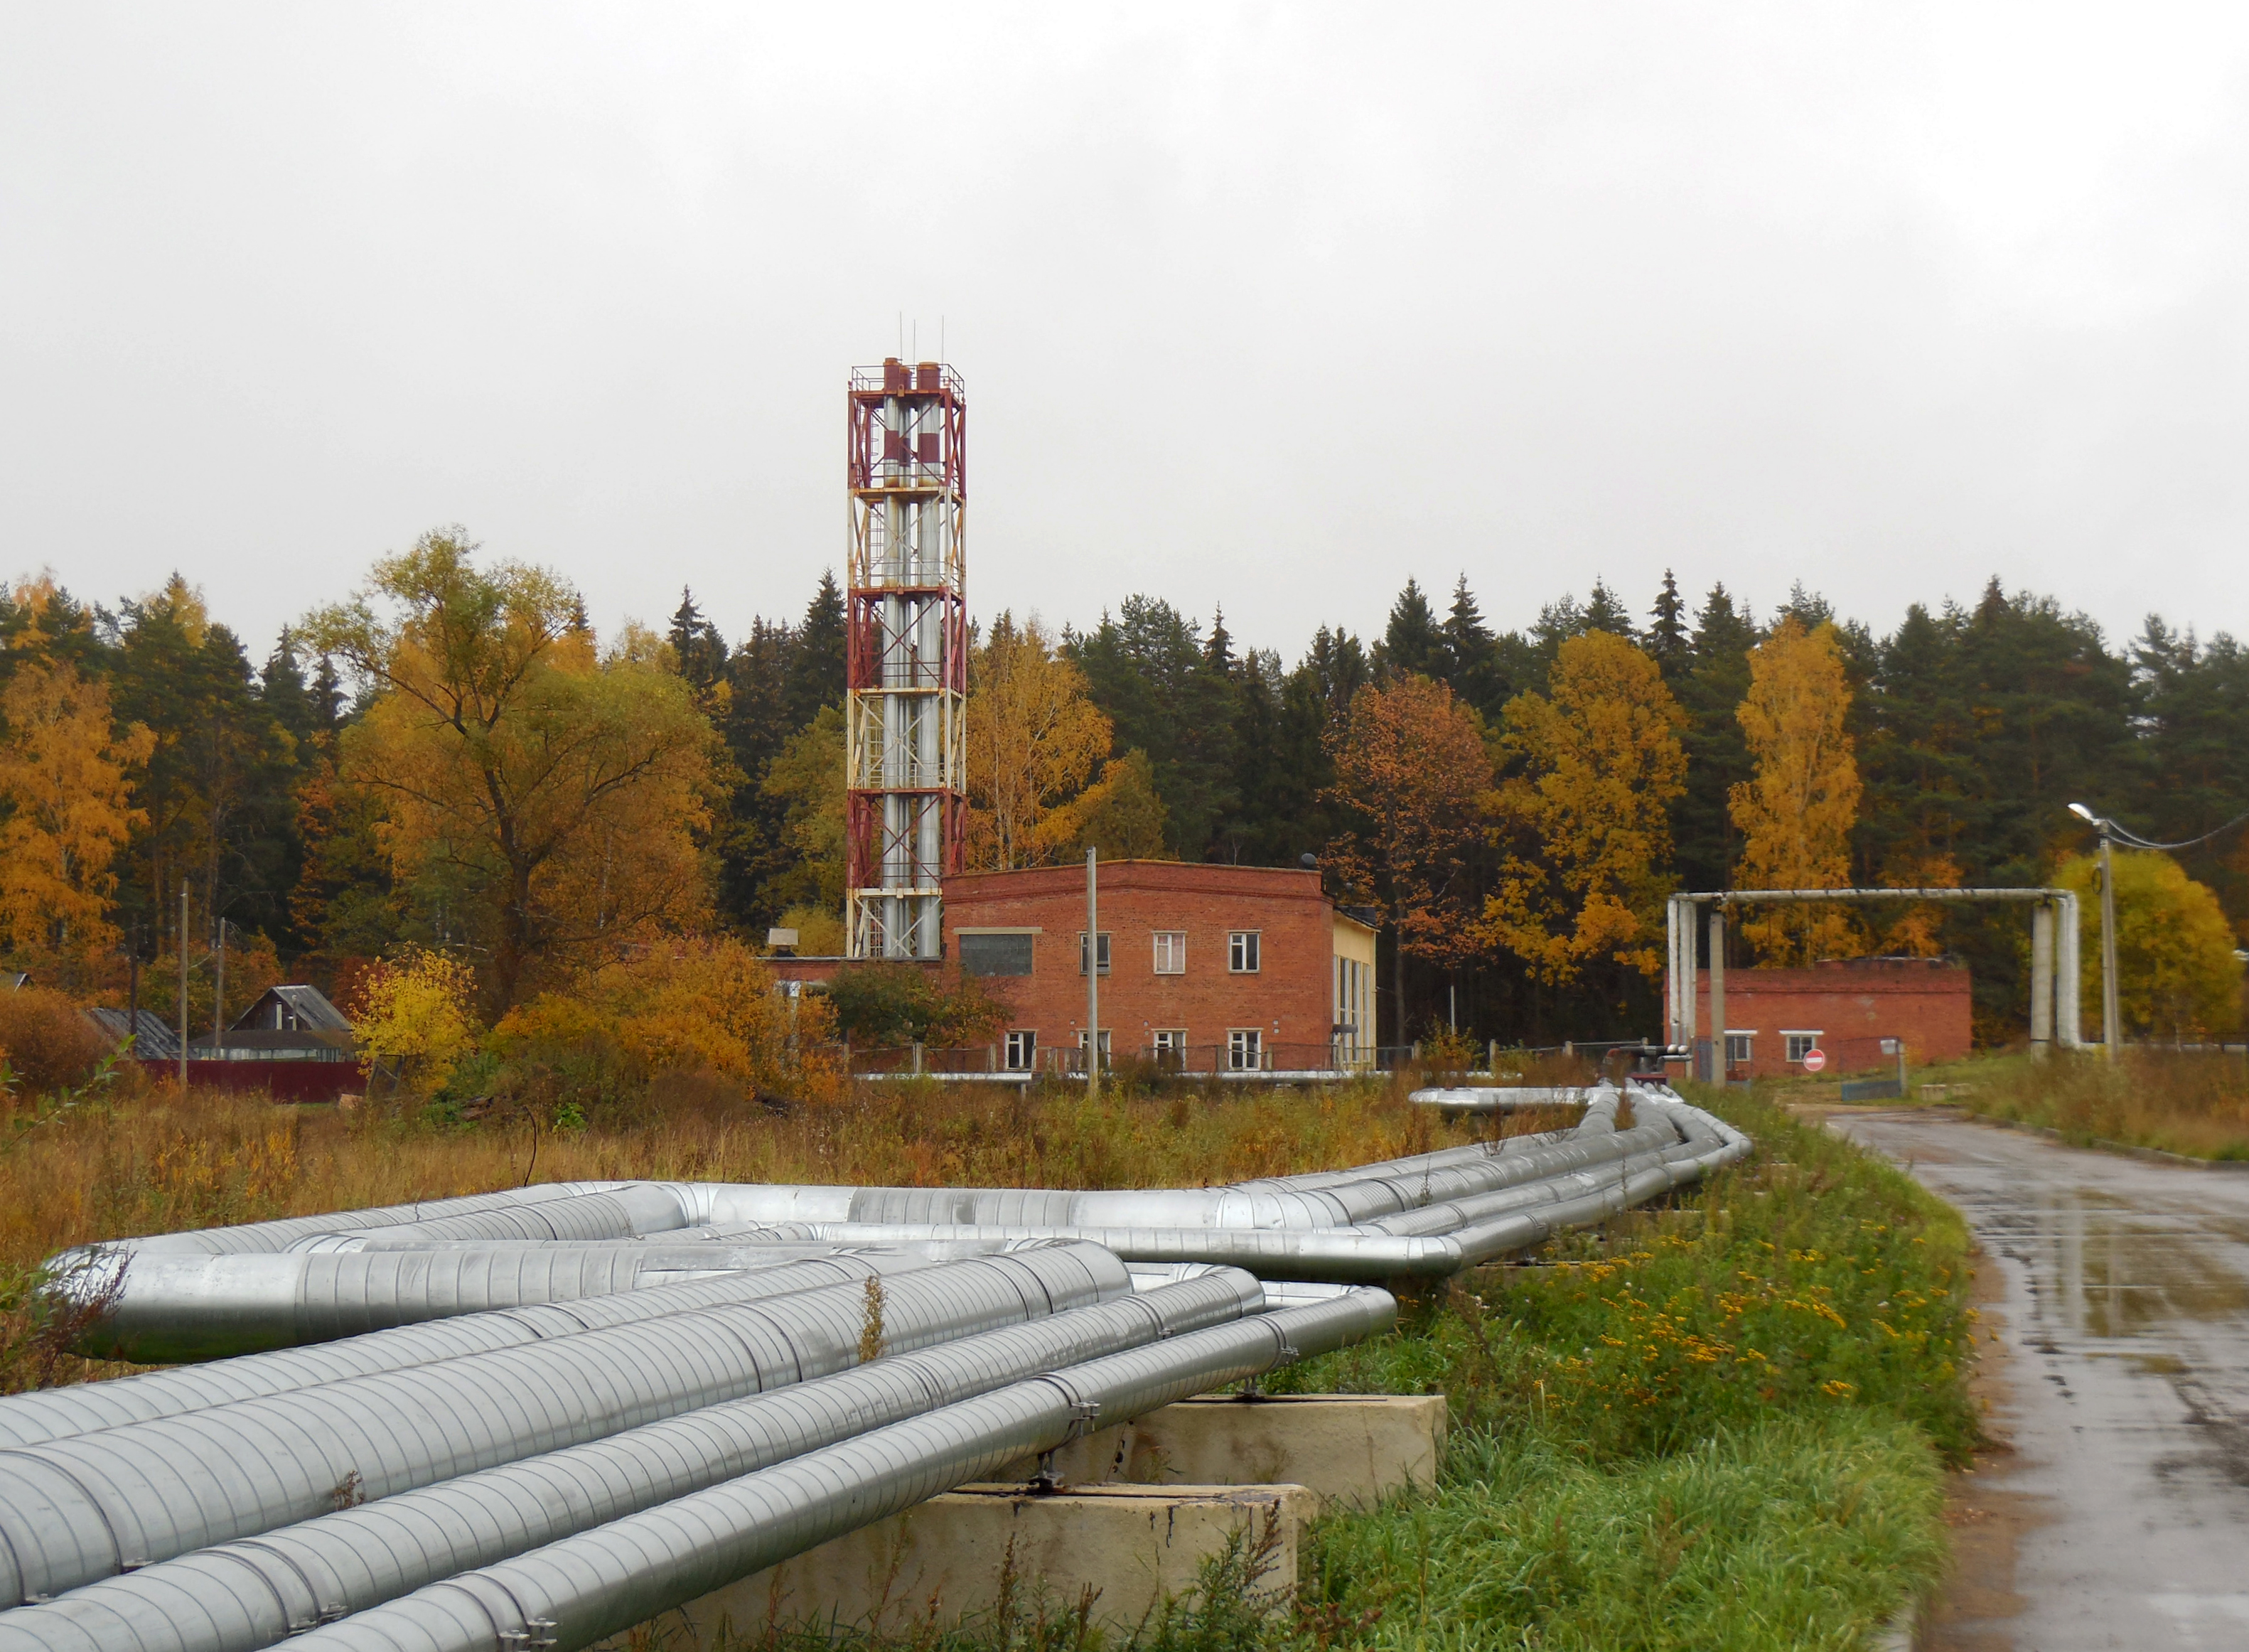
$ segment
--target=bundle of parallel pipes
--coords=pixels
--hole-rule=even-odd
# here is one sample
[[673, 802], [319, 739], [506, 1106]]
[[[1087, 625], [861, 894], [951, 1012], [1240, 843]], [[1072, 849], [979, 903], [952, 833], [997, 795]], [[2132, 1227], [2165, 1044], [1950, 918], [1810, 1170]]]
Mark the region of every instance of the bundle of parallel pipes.
[[[1374, 1280], [1451, 1273], [1610, 1215], [1746, 1154], [1748, 1139], [1662, 1088], [1629, 1087], [1635, 1123], [1618, 1128], [1619, 1091], [1599, 1084], [1571, 1098], [1585, 1110], [1578, 1126], [1331, 1172], [1201, 1189], [1077, 1192], [583, 1182], [124, 1241], [63, 1254], [49, 1275], [88, 1315], [85, 1352], [189, 1366], [0, 1400], [0, 1652], [244, 1652], [276, 1644], [422, 1652], [582, 1648], [852, 1531], [1097, 1429], [1389, 1329], [1396, 1303]], [[1483, 1092], [1424, 1092], [1433, 1105], [1503, 1105]]]

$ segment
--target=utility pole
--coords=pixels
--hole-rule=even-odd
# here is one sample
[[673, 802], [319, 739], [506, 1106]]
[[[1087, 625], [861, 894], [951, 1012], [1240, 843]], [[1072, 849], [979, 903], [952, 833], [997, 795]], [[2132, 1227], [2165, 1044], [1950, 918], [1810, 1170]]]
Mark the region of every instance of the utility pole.
[[227, 931], [227, 920], [221, 917], [217, 921], [217, 968], [213, 1017], [214, 1056], [224, 1059], [224, 996]]
[[2114, 824], [2108, 818], [2098, 816], [2081, 803], [2070, 803], [2069, 811], [2094, 827], [2099, 835], [2099, 877], [2101, 906], [2101, 969], [2104, 1060], [2115, 1061], [2121, 1049], [2121, 1014], [2116, 946], [2116, 934], [2112, 848]]
[[178, 1081], [183, 1097], [188, 1084], [189, 1011], [188, 978], [189, 902], [189, 891], [187, 881], [183, 877], [180, 895], [178, 1012], [179, 1031]]
[[1088, 1100], [1097, 1098], [1099, 1060], [1099, 942], [1097, 898], [1097, 849], [1089, 847], [1086, 855], [1086, 942], [1083, 954], [1087, 978], [1086, 1073]]
[[2100, 823], [2100, 875], [2101, 902], [2102, 996], [2104, 1057], [2111, 1062], [2118, 1058], [2121, 1044], [2121, 1015], [2116, 944], [2116, 927], [2111, 836], [2106, 819]]
[[1710, 1037], [1712, 1049], [1711, 1074], [1714, 1082], [1723, 1087], [1730, 1080], [1729, 1042], [1726, 1031], [1725, 986], [1726, 908], [1723, 901], [1712, 905], [1709, 917]]

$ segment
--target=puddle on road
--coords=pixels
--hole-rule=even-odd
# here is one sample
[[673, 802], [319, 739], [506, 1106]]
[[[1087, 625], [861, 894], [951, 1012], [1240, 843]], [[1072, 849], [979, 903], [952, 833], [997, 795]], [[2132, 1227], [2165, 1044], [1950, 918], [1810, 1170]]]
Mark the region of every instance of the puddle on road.
[[2029, 1268], [2039, 1318], [2054, 1320], [2073, 1337], [2121, 1340], [2147, 1335], [2183, 1321], [2211, 1321], [2249, 1316], [2249, 1283], [2231, 1259], [2213, 1253], [2212, 1242], [2239, 1256], [2249, 1247], [2249, 1223], [2204, 1217], [2194, 1228], [2181, 1227], [2176, 1215], [2150, 1212], [2103, 1194], [2076, 1188], [2035, 1188], [2005, 1218], [1984, 1222], [1987, 1243]]

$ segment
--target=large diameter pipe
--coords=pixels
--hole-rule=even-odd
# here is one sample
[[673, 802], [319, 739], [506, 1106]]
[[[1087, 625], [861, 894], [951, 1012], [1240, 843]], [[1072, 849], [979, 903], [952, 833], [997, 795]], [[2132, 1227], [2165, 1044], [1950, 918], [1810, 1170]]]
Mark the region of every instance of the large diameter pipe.
[[279, 1250], [299, 1239], [347, 1229], [368, 1229], [443, 1220], [463, 1215], [608, 1194], [643, 1184], [615, 1180], [543, 1184], [471, 1195], [162, 1235], [126, 1238], [107, 1242], [113, 1248], [129, 1250], [181, 1250], [217, 1254]]
[[1098, 1245], [1131, 1263], [1201, 1263], [1242, 1269], [1262, 1278], [1324, 1281], [1375, 1281], [1406, 1276], [1440, 1277], [1456, 1271], [1462, 1264], [1457, 1248], [1443, 1236], [1405, 1237], [1348, 1228], [1294, 1230], [985, 1225], [967, 1226], [901, 1223], [824, 1222], [790, 1224], [767, 1230], [778, 1236], [825, 1238], [856, 1243], [904, 1244], [978, 1240], [1083, 1240]]
[[838, 1442], [1043, 1373], [1235, 1320], [1264, 1306], [1257, 1282], [1237, 1271], [1219, 1271], [1129, 1298], [879, 1360], [781, 1391], [721, 1404], [568, 1449], [397, 1495], [91, 1584], [52, 1602], [0, 1614], [0, 1652], [254, 1652], [319, 1623], [377, 1606], [460, 1573], [487, 1566]]
[[[0, 1448], [36, 1443], [224, 1404], [645, 1320], [735, 1301], [748, 1301], [928, 1266], [911, 1254], [865, 1252], [608, 1297], [466, 1315], [307, 1347], [219, 1359], [199, 1365], [0, 1398]], [[175, 1304], [173, 1311], [187, 1312], [193, 1304]]]
[[[100, 1578], [313, 1517], [353, 1497], [374, 1499], [843, 1368], [856, 1362], [869, 1332], [870, 1300], [863, 1290], [836, 1286], [457, 1359], [0, 1453], [0, 1607], [53, 1596]], [[1014, 1256], [956, 1262], [886, 1281], [879, 1334], [884, 1346], [904, 1352], [1130, 1293], [1130, 1277], [1118, 1259], [1091, 1245], [1068, 1245]]]
[[575, 1245], [554, 1248], [207, 1255], [141, 1252], [120, 1258], [113, 1303], [80, 1340], [89, 1353], [152, 1363], [192, 1361], [322, 1342], [455, 1316], [604, 1296], [679, 1282], [684, 1268], [706, 1272], [790, 1263], [788, 1255], [747, 1256], [739, 1248], [706, 1247], [699, 1262], [680, 1246], [653, 1251], [638, 1247]]
[[1282, 1311], [1067, 1368], [871, 1432], [419, 1591], [379, 1607], [310, 1631], [297, 1643], [306, 1652], [488, 1652], [533, 1644], [567, 1652], [652, 1618], [827, 1541], [1104, 1426], [1389, 1328], [1396, 1305], [1385, 1291], [1364, 1289], [1325, 1303]]

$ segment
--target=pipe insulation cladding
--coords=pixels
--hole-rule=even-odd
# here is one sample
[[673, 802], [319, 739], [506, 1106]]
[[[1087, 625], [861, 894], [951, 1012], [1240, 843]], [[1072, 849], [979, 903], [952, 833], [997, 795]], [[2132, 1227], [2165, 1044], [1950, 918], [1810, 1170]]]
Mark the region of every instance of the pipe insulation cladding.
[[409, 1596], [310, 1631], [293, 1643], [310, 1652], [496, 1652], [510, 1647], [582, 1648], [837, 1537], [1081, 1435], [1194, 1394], [1390, 1329], [1396, 1305], [1387, 1292], [1365, 1288], [1318, 1304], [1283, 1310], [1059, 1370], [900, 1421], [416, 1592]]
[[1596, 1084], [1578, 1092], [1576, 1126], [1359, 1166], [1209, 1188], [1101, 1190], [869, 1188], [590, 1181], [104, 1243], [54, 1258], [46, 1290], [93, 1312], [85, 1350], [210, 1363], [0, 1400], [0, 1651], [252, 1652], [285, 1639], [364, 1648], [581, 1646], [874, 1519], [1097, 1427], [1389, 1327], [1395, 1303], [1366, 1281], [1453, 1272], [1609, 1216], [1745, 1156], [1749, 1139], [1661, 1086]]
[[[836, 1372], [856, 1361], [870, 1324], [865, 1291], [836, 1284], [765, 1300], [689, 1311], [601, 1331], [249, 1400], [0, 1452], [0, 1607], [52, 1597], [93, 1580], [311, 1518], [352, 1497], [372, 1500], [732, 1399]], [[884, 1348], [901, 1353], [1130, 1293], [1131, 1278], [1119, 1259], [1094, 1245], [1078, 1244], [950, 1263], [884, 1281], [879, 1336]]]
[[1058, 1368], [1241, 1318], [1265, 1307], [1255, 1279], [1226, 1270], [875, 1361], [787, 1388], [727, 1402], [268, 1531], [253, 1539], [214, 1546], [86, 1586], [49, 1603], [0, 1614], [0, 1652], [93, 1652], [127, 1646], [138, 1652], [253, 1652], [313, 1627], [830, 1444]]
[[[863, 1254], [805, 1262], [633, 1292], [450, 1318], [312, 1346], [217, 1359], [208, 1363], [0, 1398], [0, 1447], [24, 1445], [243, 1400], [646, 1320], [696, 1308], [782, 1295], [931, 1265], [913, 1256]], [[81, 1346], [91, 1353], [139, 1353], [156, 1359], [167, 1345], [156, 1339], [120, 1339], [114, 1317], [98, 1326]], [[181, 1341], [196, 1333], [194, 1320], [182, 1313]], [[118, 1312], [137, 1311], [129, 1298]], [[155, 1298], [169, 1315], [172, 1304]]]

